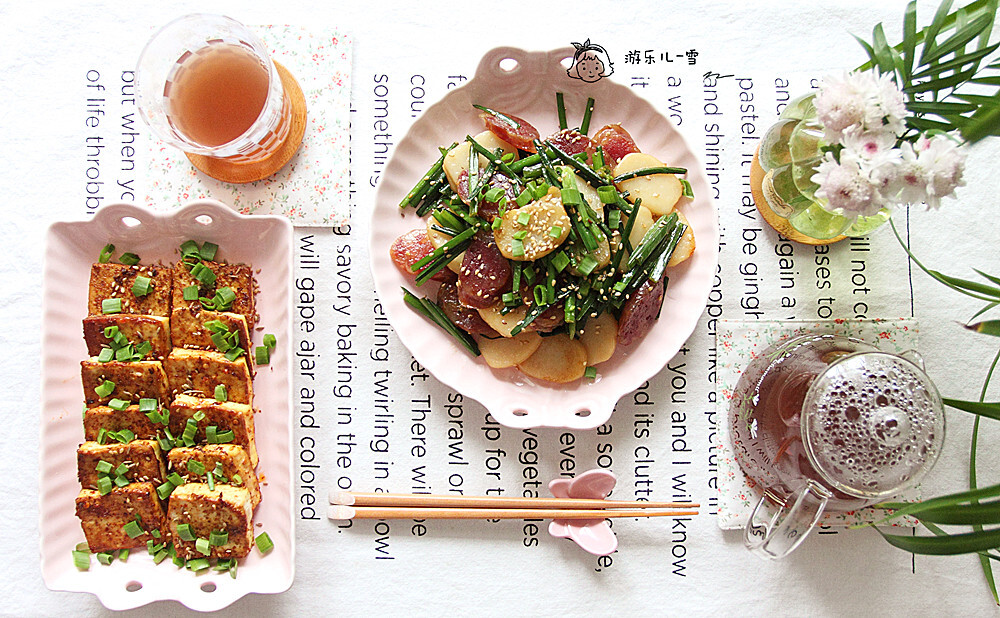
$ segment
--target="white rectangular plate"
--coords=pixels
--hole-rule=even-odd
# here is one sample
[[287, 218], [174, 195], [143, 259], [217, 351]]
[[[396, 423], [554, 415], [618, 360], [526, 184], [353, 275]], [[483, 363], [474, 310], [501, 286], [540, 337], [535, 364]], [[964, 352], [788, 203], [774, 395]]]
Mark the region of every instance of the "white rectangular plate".
[[[135, 608], [157, 600], [177, 600], [193, 610], [208, 611], [220, 609], [249, 593], [276, 593], [289, 589], [294, 576], [294, 527], [292, 493], [290, 369], [291, 323], [292, 227], [284, 217], [241, 216], [217, 201], [195, 201], [174, 212], [160, 213], [127, 204], [108, 205], [87, 221], [53, 223], [48, 232], [44, 271], [42, 361], [43, 382], [41, 419], [40, 496], [42, 573], [46, 585], [53, 590], [95, 593], [106, 607], [116, 610]], [[268, 366], [260, 367], [255, 380], [255, 419], [262, 501], [255, 514], [255, 535], [266, 530], [276, 547], [264, 557], [255, 549], [241, 562], [236, 579], [211, 571], [198, 574], [176, 567], [168, 560], [156, 566], [144, 549], [136, 550], [125, 563], [117, 561], [106, 567], [93, 558], [89, 572], [76, 569], [70, 552], [85, 539], [75, 512], [75, 499], [80, 489], [77, 477], [76, 448], [84, 439], [81, 411], [84, 404], [79, 362], [88, 357], [82, 334], [82, 320], [87, 314], [89, 273], [103, 246], [109, 242], [116, 245], [116, 256], [128, 250], [139, 255], [144, 263], [173, 263], [179, 258], [178, 246], [187, 239], [218, 243], [220, 259], [253, 265], [260, 288], [257, 303], [259, 329], [251, 335], [258, 345], [264, 332], [276, 334], [278, 345]]]

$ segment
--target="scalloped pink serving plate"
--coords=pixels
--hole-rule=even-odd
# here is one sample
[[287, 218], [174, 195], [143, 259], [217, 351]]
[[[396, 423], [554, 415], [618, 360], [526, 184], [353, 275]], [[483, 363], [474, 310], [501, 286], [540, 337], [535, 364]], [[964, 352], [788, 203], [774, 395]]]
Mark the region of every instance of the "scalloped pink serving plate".
[[[628, 88], [605, 79], [592, 84], [569, 78], [562, 61], [573, 56], [572, 47], [543, 53], [511, 48], [497, 48], [483, 56], [474, 78], [429, 108], [416, 122], [396, 148], [378, 186], [371, 227], [371, 260], [376, 290], [399, 337], [416, 359], [442, 382], [482, 403], [499, 423], [518, 428], [548, 426], [580, 429], [595, 428], [608, 420], [618, 400], [657, 373], [676, 354], [693, 331], [705, 307], [717, 264], [718, 242], [717, 214], [699, 161], [672, 124], [651, 105]], [[697, 251], [686, 263], [669, 271], [670, 280], [659, 321], [643, 340], [626, 349], [619, 348], [612, 359], [598, 366], [599, 379], [559, 385], [533, 380], [515, 369], [493, 370], [480, 359], [474, 359], [448, 335], [411, 310], [402, 300], [401, 286], [422, 293], [392, 265], [388, 250], [394, 239], [406, 231], [425, 225], [411, 208], [401, 214], [397, 205], [438, 156], [438, 148], [484, 130], [474, 102], [522, 117], [536, 126], [544, 137], [558, 128], [555, 94], [563, 91], [570, 125], [580, 122], [588, 95], [596, 100], [591, 126], [593, 131], [607, 123], [621, 122], [644, 152], [652, 153], [668, 165], [685, 167], [696, 198], [682, 207], [696, 234]]]
[[[292, 484], [290, 372], [291, 264], [292, 226], [284, 217], [242, 216], [219, 202], [204, 199], [167, 213], [125, 204], [106, 205], [87, 221], [53, 223], [48, 230], [44, 272], [42, 362], [43, 379], [41, 420], [40, 491], [41, 564], [44, 581], [51, 590], [94, 593], [109, 609], [122, 610], [161, 600], [176, 600], [194, 610], [209, 611], [225, 607], [248, 593], [277, 593], [288, 589], [294, 579], [294, 529]], [[252, 335], [258, 345], [263, 332], [274, 333], [279, 343], [268, 366], [259, 368], [255, 381], [255, 419], [262, 501], [255, 514], [255, 535], [266, 530], [276, 547], [263, 558], [255, 548], [240, 565], [237, 578], [213, 572], [199, 574], [177, 568], [168, 561], [156, 565], [144, 550], [135, 550], [127, 561], [104, 566], [93, 559], [89, 571], [78, 571], [70, 552], [85, 539], [75, 512], [75, 499], [80, 489], [76, 472], [76, 448], [83, 440], [80, 362], [88, 356], [82, 336], [82, 319], [86, 316], [90, 267], [106, 243], [115, 243], [118, 255], [127, 250], [139, 254], [144, 262], [172, 263], [178, 258], [177, 247], [186, 239], [217, 242], [221, 258], [254, 265], [260, 290], [257, 300], [260, 330]]]

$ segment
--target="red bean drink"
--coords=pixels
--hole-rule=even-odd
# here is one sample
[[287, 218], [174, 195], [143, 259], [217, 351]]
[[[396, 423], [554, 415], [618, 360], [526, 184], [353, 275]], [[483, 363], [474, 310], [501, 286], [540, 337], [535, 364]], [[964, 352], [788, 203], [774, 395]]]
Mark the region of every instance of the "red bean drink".
[[936, 461], [944, 435], [944, 417], [940, 396], [922, 368], [907, 358], [885, 353], [861, 341], [838, 335], [801, 335], [772, 345], [751, 362], [739, 380], [730, 404], [730, 418], [734, 451], [742, 470], [763, 489], [763, 496], [755, 509], [745, 533], [746, 546], [769, 558], [780, 558], [798, 546], [825, 510], [849, 511], [880, 502], [916, 485]]

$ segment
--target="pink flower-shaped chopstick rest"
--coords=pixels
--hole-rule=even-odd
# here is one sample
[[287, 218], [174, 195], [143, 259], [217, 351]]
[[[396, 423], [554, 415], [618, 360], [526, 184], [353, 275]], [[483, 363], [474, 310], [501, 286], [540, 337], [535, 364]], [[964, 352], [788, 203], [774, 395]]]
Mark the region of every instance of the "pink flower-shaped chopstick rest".
[[[556, 519], [550, 522], [548, 530], [551, 535], [560, 538], [569, 538], [586, 551], [595, 555], [609, 555], [617, 549], [617, 538], [605, 518], [576, 520]], [[616, 484], [616, 477], [610, 472], [603, 470], [590, 470], [579, 475], [572, 479], [555, 479], [549, 483], [549, 489], [553, 496], [559, 498], [575, 498], [606, 499]]]

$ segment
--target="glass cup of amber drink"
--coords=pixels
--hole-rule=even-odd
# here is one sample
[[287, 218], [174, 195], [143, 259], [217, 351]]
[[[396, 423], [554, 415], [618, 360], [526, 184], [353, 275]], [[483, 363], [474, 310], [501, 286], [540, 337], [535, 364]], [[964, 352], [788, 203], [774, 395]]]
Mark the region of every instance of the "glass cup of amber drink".
[[137, 90], [140, 115], [159, 138], [189, 154], [224, 159], [237, 164], [258, 162], [273, 155], [288, 137], [291, 124], [291, 105], [276, 67], [261, 40], [239, 22], [221, 15], [193, 14], [175, 19], [157, 32], [145, 46], [137, 65]]
[[917, 485], [937, 459], [944, 436], [944, 415], [940, 395], [921, 367], [920, 357], [910, 351], [899, 356], [881, 351], [861, 341], [843, 336], [806, 334], [776, 343], [752, 360], [740, 378], [730, 404], [729, 420], [736, 459], [747, 476], [763, 491], [743, 535], [747, 547], [768, 558], [782, 558], [797, 547], [826, 511], [847, 512], [881, 502]]

